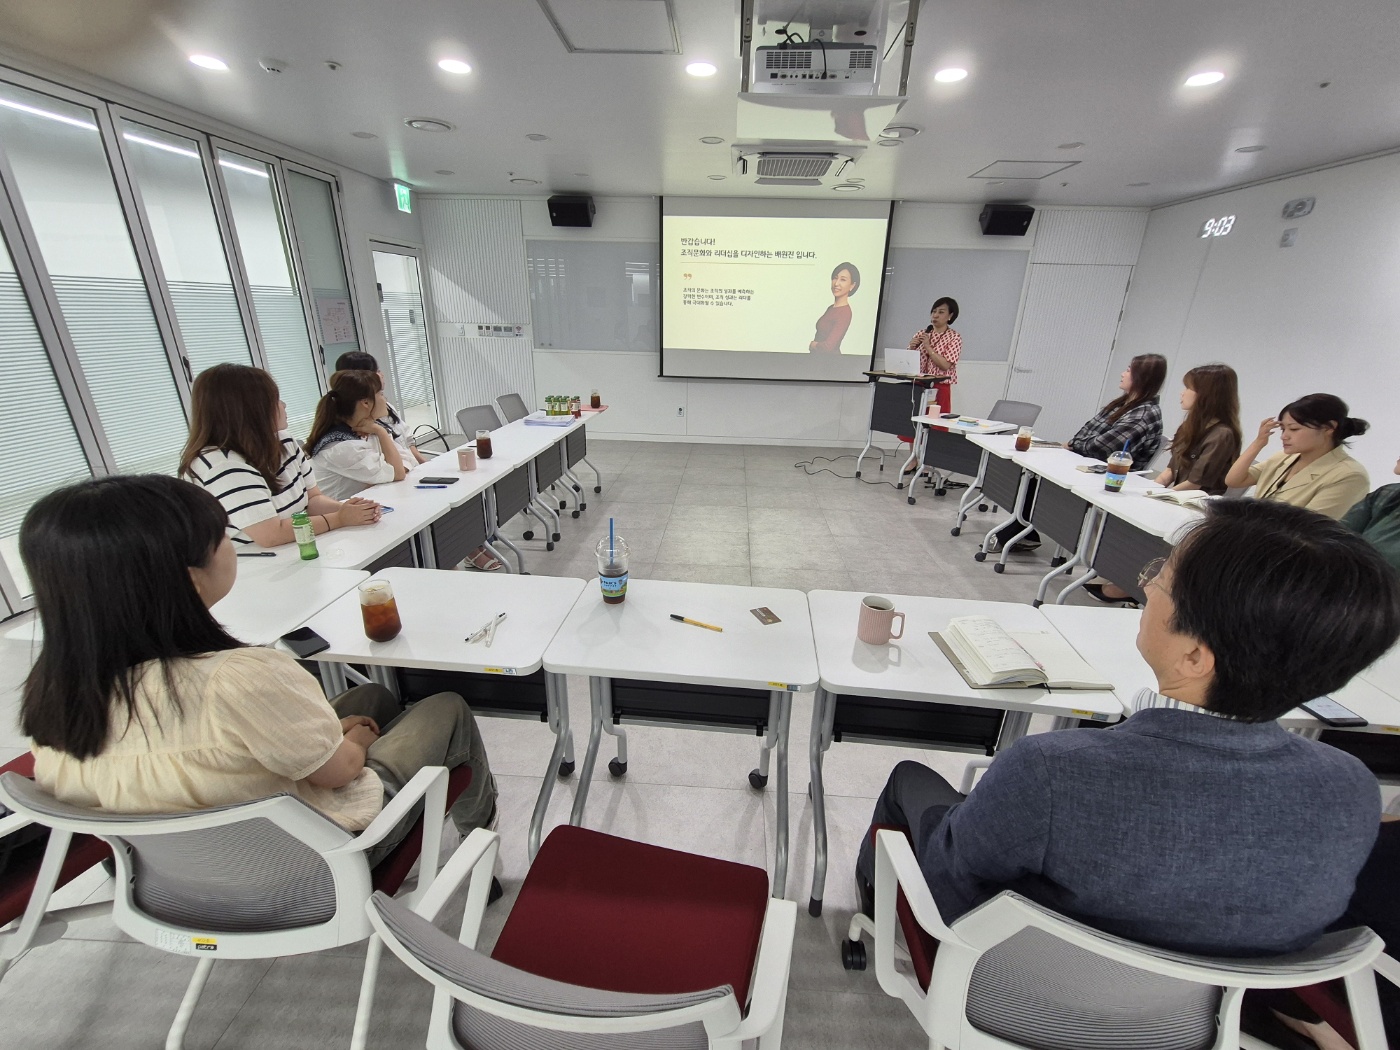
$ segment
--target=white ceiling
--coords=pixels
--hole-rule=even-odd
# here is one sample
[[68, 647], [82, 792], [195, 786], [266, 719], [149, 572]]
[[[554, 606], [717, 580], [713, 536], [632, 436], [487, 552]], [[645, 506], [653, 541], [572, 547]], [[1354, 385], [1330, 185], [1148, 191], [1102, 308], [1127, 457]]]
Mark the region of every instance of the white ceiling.
[[[513, 195], [556, 190], [616, 194], [761, 195], [764, 191], [731, 175], [739, 78], [737, 2], [675, 0], [682, 55], [569, 54], [533, 0], [244, 0], [216, 2], [161, 0], [0, 0], [0, 40], [373, 175], [403, 179], [421, 190]], [[1064, 204], [1151, 205], [1400, 145], [1400, 5], [1393, 0], [978, 0], [961, 4], [927, 0], [920, 17], [907, 102], [897, 119], [925, 130], [899, 147], [868, 149], [852, 174], [865, 180], [865, 197], [955, 202], [1005, 198]], [[968, 177], [998, 160], [1081, 162], [1044, 180], [992, 183]], [[448, 135], [411, 131], [404, 118], [434, 116], [458, 125]], [[219, 55], [232, 67], [226, 74], [198, 70], [185, 57], [197, 50]], [[1199, 90], [1180, 86], [1187, 75], [1207, 68], [1227, 72], [1225, 82]], [[447, 56], [465, 58], [475, 69], [465, 78], [439, 71], [434, 63]], [[685, 74], [684, 65], [699, 58], [718, 65], [718, 74], [702, 81]], [[932, 72], [953, 64], [971, 71], [961, 83], [934, 83]], [[835, 196], [831, 191], [782, 188], [777, 196]], [[265, 56], [286, 62], [280, 76], [258, 68]], [[541, 180], [538, 188], [510, 183], [511, 174]], [[1241, 155], [1235, 148], [1261, 144], [1264, 151]], [[702, 145], [700, 136], [722, 136], [721, 145]]]

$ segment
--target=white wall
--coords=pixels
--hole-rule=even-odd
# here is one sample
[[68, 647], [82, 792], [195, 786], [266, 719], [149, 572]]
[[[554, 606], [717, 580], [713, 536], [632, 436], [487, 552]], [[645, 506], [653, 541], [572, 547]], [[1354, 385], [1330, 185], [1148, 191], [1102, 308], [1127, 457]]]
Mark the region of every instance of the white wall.
[[362, 323], [362, 346], [384, 365], [388, 353], [379, 307], [374, 266], [369, 241], [378, 240], [413, 247], [423, 247], [424, 241], [420, 202], [415, 199], [413, 213], [402, 213], [396, 208], [393, 184], [349, 169], [339, 169], [342, 215], [349, 252], [352, 284]]
[[[1171, 376], [1163, 397], [1168, 434], [1181, 418], [1175, 404], [1181, 373], [1196, 364], [1222, 360], [1240, 372], [1243, 423], [1248, 440], [1261, 420], [1303, 394], [1325, 390], [1348, 401], [1352, 414], [1370, 420], [1372, 432], [1354, 442], [1352, 451], [1370, 470], [1373, 486], [1386, 483], [1400, 449], [1400, 417], [1394, 408], [1400, 369], [1400, 155], [1390, 155], [1234, 191], [1153, 211], [1130, 289], [1109, 379], [1136, 353], [1162, 353], [1168, 358]], [[1305, 195], [1318, 198], [1313, 214], [1294, 221], [1280, 218], [1283, 203]], [[1200, 239], [1203, 221], [1232, 214], [1237, 218], [1227, 237]], [[1281, 233], [1292, 226], [1299, 230], [1295, 247], [1280, 248]], [[1110, 397], [1107, 381], [1101, 397]]]

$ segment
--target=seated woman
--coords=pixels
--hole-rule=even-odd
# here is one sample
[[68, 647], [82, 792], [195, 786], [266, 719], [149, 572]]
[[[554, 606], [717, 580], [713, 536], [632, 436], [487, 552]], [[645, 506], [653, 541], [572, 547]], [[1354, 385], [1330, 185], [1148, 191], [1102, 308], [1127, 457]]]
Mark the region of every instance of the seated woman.
[[[402, 453], [405, 466], [411, 470], [415, 464], [425, 463], [430, 458], [417, 449], [410, 439], [407, 425], [394, 406], [386, 401], [386, 414], [376, 419], [389, 433]], [[362, 351], [352, 351], [339, 355], [335, 365], [336, 371], [355, 370], [375, 372], [383, 386], [387, 386], [384, 375], [373, 355]]]
[[[1376, 489], [1351, 508], [1341, 519], [1343, 525], [1359, 533], [1373, 545], [1396, 570], [1400, 572], [1400, 484], [1389, 484]], [[1397, 463], [1393, 473], [1400, 474], [1400, 462]]]
[[[401, 713], [391, 693], [377, 685], [357, 687], [328, 703], [316, 680], [284, 652], [244, 645], [226, 633], [208, 610], [233, 588], [238, 566], [224, 511], [209, 492], [160, 474], [96, 478], [51, 493], [33, 506], [21, 527], [19, 546], [33, 585], [43, 636], [43, 648], [22, 690], [21, 726], [33, 742], [36, 781], [62, 801], [116, 813], [143, 814], [191, 811], [289, 792], [350, 832], [364, 829], [393, 794], [424, 766], [472, 767], [471, 785], [451, 808], [451, 818], [463, 835], [492, 821], [496, 794], [483, 743], [468, 705], [455, 693], [437, 693]], [[402, 838], [415, 818], [411, 815], [368, 855], [374, 863]]]
[[1134, 467], [1145, 468], [1159, 451], [1164, 436], [1158, 395], [1166, 376], [1167, 362], [1161, 355], [1147, 354], [1134, 357], [1120, 376], [1120, 396], [1107, 404], [1074, 435], [1065, 447], [1081, 455], [1105, 461], [1112, 453], [1125, 450], [1132, 456]]
[[369, 486], [404, 479], [409, 468], [400, 449], [384, 426], [377, 421], [388, 412], [382, 390], [382, 381], [374, 371], [338, 371], [331, 376], [328, 390], [318, 403], [311, 432], [304, 444], [324, 493], [334, 499], [348, 498]]
[[[1392, 646], [1400, 635], [1400, 580], [1364, 539], [1317, 514], [1269, 500], [1215, 500], [1162, 566], [1150, 565], [1142, 576], [1148, 597], [1135, 644], [1157, 681], [1135, 697], [1134, 713], [1111, 731], [1069, 730], [1028, 735], [1001, 753], [966, 799], [930, 768], [910, 761], [897, 765], [875, 808], [873, 824], [906, 826], [942, 917], [948, 924], [1007, 888], [1104, 932], [1172, 950], [1219, 956], [1275, 955], [1305, 948], [1342, 916], [1377, 835], [1382, 807], [1375, 779], [1359, 759], [1287, 731], [1275, 719], [1300, 703], [1338, 689]], [[875, 852], [867, 835], [856, 870], [863, 903], [869, 903]]]
[[[1348, 454], [1343, 444], [1350, 438], [1364, 434], [1370, 428], [1366, 420], [1349, 417], [1347, 403], [1332, 394], [1319, 393], [1307, 395], [1284, 407], [1278, 417], [1262, 420], [1256, 438], [1246, 447], [1225, 478], [1230, 487], [1254, 486], [1255, 498], [1278, 501], [1309, 509], [1337, 520], [1366, 495], [1370, 487], [1366, 469]], [[1259, 464], [1255, 462], [1275, 430], [1279, 430], [1284, 450]]]
[[190, 436], [180, 458], [178, 475], [206, 489], [223, 505], [231, 538], [235, 544], [274, 547], [294, 542], [291, 516], [298, 511], [308, 512], [317, 535], [337, 528], [371, 524], [380, 519], [379, 504], [356, 496], [341, 503], [321, 493], [310, 462], [287, 430], [286, 407], [271, 376], [261, 369], [228, 363], [216, 365], [199, 374], [192, 387]]

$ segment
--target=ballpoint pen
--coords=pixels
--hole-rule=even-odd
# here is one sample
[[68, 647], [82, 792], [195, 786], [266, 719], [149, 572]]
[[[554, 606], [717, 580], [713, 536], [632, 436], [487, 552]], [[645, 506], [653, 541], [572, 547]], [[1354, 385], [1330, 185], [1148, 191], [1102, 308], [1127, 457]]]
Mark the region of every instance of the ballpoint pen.
[[238, 552], [237, 557], [277, 557], [276, 553], [272, 551], [259, 551], [257, 552]]
[[464, 640], [469, 644], [476, 643], [484, 638], [488, 638], [488, 646], [494, 638], [495, 626], [507, 617], [503, 611], [493, 618]]

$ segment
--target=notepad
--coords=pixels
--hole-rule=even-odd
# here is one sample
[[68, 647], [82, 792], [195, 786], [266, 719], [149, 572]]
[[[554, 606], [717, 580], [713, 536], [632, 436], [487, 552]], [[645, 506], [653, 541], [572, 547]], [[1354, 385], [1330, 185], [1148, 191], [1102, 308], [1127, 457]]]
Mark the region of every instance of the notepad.
[[1160, 500], [1195, 509], [1203, 509], [1205, 504], [1220, 497], [1208, 494], [1200, 490], [1185, 490], [1179, 491], [1168, 489], [1160, 489], [1143, 493], [1150, 498]]
[[1009, 632], [989, 616], [967, 616], [951, 619], [943, 633], [929, 632], [931, 637], [967, 682], [975, 688], [1044, 686], [1053, 689], [1111, 691], [1113, 687], [1062, 636], [1053, 632]]

